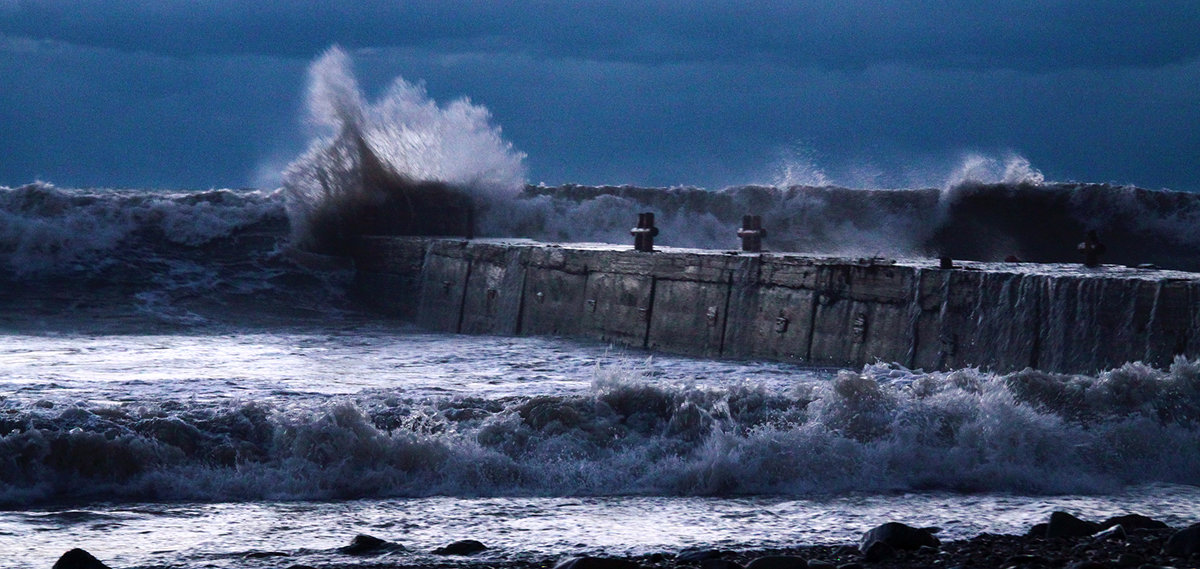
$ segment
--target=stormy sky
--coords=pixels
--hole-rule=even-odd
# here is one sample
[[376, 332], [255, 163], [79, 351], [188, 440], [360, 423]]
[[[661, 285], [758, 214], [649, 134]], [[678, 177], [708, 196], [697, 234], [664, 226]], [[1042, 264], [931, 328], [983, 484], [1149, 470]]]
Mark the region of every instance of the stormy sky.
[[1200, 192], [1200, 2], [1107, 0], [897, 1], [499, 1], [347, 2], [208, 0], [0, 0], [0, 185], [13, 186], [38, 179], [64, 186], [168, 187], [183, 188], [273, 186], [283, 167], [305, 149], [314, 129], [303, 120], [306, 67], [335, 43], [351, 54], [360, 83], [371, 98], [397, 77], [424, 82], [430, 95], [443, 104], [463, 96], [488, 108], [510, 142], [526, 155], [530, 182], [560, 183], [721, 186], [771, 182], [790, 170], [794, 181], [825, 181], [855, 187], [937, 186], [969, 157], [1024, 157], [1048, 179], [1124, 183]]

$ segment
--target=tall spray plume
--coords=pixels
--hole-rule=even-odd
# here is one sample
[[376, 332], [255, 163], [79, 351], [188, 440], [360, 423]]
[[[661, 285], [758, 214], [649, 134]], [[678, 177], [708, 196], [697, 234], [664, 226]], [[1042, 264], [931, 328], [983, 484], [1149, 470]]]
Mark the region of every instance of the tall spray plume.
[[398, 77], [378, 100], [370, 103], [363, 94], [353, 74], [348, 54], [334, 46], [310, 65], [307, 101], [311, 122], [322, 131], [309, 145], [308, 150], [284, 170], [283, 181], [294, 246], [317, 253], [344, 254], [355, 236], [366, 234], [409, 234], [426, 235], [470, 233], [475, 212], [486, 213], [492, 203], [515, 196], [525, 184], [524, 155], [503, 139], [488, 110], [464, 98], [440, 105], [429, 97], [423, 86]]

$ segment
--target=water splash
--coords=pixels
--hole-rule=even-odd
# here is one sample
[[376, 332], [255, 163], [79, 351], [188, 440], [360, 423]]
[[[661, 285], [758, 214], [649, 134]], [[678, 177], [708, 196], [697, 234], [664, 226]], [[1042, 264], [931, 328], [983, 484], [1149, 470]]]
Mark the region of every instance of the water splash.
[[775, 172], [771, 185], [780, 188], [786, 188], [796, 186], [811, 186], [816, 187], [832, 185], [833, 181], [817, 163], [814, 150], [809, 146], [801, 144], [796, 144], [782, 150], [775, 164]]
[[[524, 155], [503, 139], [500, 128], [492, 124], [490, 111], [464, 97], [443, 106], [430, 98], [423, 86], [397, 77], [383, 96], [373, 103], [366, 100], [352, 72], [349, 55], [336, 46], [314, 61], [309, 70], [308, 106], [311, 122], [324, 130], [301, 157], [288, 166], [282, 178], [295, 245], [318, 251], [336, 248], [330, 242], [370, 227], [368, 216], [390, 200], [407, 201], [408, 209], [402, 212], [415, 219], [424, 213], [413, 208], [413, 195], [450, 199], [460, 195], [482, 204], [516, 195], [525, 184]], [[393, 220], [374, 220], [376, 226]]]
[[947, 179], [942, 188], [948, 191], [964, 184], [994, 184], [998, 183], [1009, 184], [1026, 184], [1039, 185], [1045, 183], [1044, 174], [1034, 167], [1028, 159], [1016, 154], [1009, 154], [1001, 158], [987, 156], [975, 153], [964, 156], [958, 167]]

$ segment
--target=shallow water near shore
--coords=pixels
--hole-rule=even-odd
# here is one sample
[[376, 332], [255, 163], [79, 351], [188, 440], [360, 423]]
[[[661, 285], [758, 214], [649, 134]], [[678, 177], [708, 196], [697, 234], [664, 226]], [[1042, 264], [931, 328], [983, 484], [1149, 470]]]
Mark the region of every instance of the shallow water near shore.
[[[1053, 510], [1067, 510], [1096, 521], [1121, 512], [1142, 512], [1178, 527], [1195, 521], [1200, 491], [1189, 486], [1151, 485], [1113, 495], [1036, 497], [996, 494], [909, 493], [892, 495], [855, 495], [807, 499], [784, 497], [703, 498], [691, 497], [503, 498], [434, 497], [421, 499], [193, 504], [124, 504], [0, 513], [0, 547], [13, 567], [49, 567], [63, 551], [80, 546], [115, 567], [284, 567], [296, 564], [352, 564], [364, 560], [336, 551], [360, 532], [403, 544], [408, 550], [369, 560], [419, 566], [450, 562], [534, 562], [573, 555], [631, 556], [696, 548], [751, 550], [817, 545], [856, 544], [862, 533], [886, 520], [903, 520], [913, 525], [942, 527], [942, 540], [966, 539], [982, 533], [1023, 534], [1035, 523], [1044, 522]], [[483, 541], [490, 549], [468, 558], [436, 556], [430, 551], [462, 538]]]
[[[366, 563], [337, 551], [359, 532], [401, 543], [409, 550], [369, 561], [427, 565], [448, 561], [429, 552], [459, 539], [476, 539], [491, 547], [471, 562], [537, 561], [575, 554], [634, 555], [707, 547], [750, 550], [855, 542], [863, 531], [888, 520], [943, 528], [942, 539], [964, 539], [982, 532], [1021, 534], [1059, 508], [1090, 519], [1140, 512], [1179, 527], [1200, 520], [1200, 499], [1190, 447], [1161, 448], [1164, 435], [1195, 441], [1190, 421], [1162, 425], [1124, 407], [1095, 406], [1086, 426], [1013, 395], [1008, 378], [970, 370], [931, 374], [883, 365], [852, 372], [779, 363], [719, 361], [656, 355], [594, 343], [542, 338], [505, 338], [432, 334], [369, 319], [348, 318], [332, 326], [294, 325], [286, 329], [220, 328], [151, 334], [9, 333], [0, 351], [3, 466], [0, 547], [16, 567], [48, 567], [65, 550], [80, 546], [115, 567], [275, 567]], [[1189, 375], [1157, 371], [1143, 380], [1165, 384]], [[1110, 390], [1112, 377], [1068, 379]]]

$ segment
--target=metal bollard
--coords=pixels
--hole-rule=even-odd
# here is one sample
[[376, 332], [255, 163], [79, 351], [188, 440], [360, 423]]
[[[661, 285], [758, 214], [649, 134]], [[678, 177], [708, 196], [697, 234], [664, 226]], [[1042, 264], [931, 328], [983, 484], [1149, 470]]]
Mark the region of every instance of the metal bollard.
[[637, 227], [631, 229], [630, 233], [634, 236], [635, 245], [635, 250], [643, 252], [654, 252], [654, 239], [659, 233], [659, 229], [654, 226], [654, 213], [650, 212], [644, 213], [639, 213]]
[[762, 221], [761, 216], [755, 215], [745, 215], [743, 218], [742, 228], [738, 230], [737, 234], [742, 240], [742, 250], [749, 252], [762, 252], [762, 241], [768, 232], [762, 227]]
[[1090, 268], [1100, 266], [1099, 257], [1105, 253], [1106, 247], [1100, 240], [1095, 230], [1090, 230], [1086, 232], [1085, 240], [1077, 245], [1077, 250], [1084, 255], [1084, 265]]

